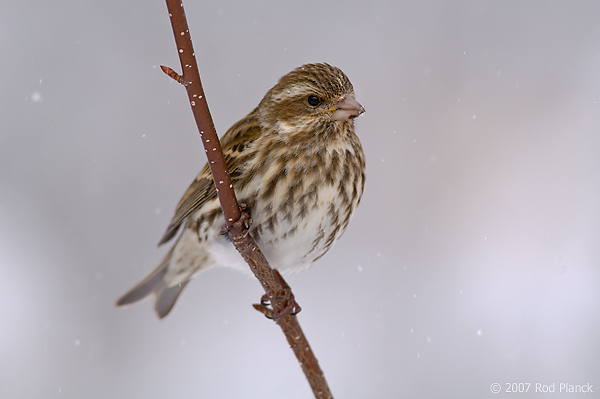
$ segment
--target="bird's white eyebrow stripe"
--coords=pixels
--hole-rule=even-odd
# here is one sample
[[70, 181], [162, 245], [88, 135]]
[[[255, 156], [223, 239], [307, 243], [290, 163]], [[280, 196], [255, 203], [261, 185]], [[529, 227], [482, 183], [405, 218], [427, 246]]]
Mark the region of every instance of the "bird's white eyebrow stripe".
[[299, 95], [303, 95], [311, 93], [313, 90], [313, 88], [304, 84], [294, 84], [289, 86], [288, 86], [277, 94], [272, 97], [272, 100], [276, 102], [280, 102], [285, 99], [295, 97]]

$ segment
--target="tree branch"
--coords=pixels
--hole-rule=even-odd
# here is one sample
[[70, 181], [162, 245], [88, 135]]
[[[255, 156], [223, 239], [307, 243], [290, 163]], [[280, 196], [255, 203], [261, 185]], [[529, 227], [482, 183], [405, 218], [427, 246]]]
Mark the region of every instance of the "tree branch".
[[[274, 320], [281, 328], [301, 365], [316, 398], [320, 399], [333, 398], [323, 374], [295, 315], [300, 309], [294, 299], [291, 289], [278, 272], [270, 267], [266, 259], [250, 235], [247, 228], [247, 214], [240, 207], [237, 201], [222, 151], [202, 86], [183, 6], [182, 0], [166, 0], [183, 73], [179, 76], [172, 68], [162, 67], [163, 71], [186, 87], [190, 103], [202, 140], [223, 212], [230, 240], [248, 264], [266, 292], [260, 305], [254, 305], [255, 308]], [[269, 302], [272, 309], [267, 308]]]

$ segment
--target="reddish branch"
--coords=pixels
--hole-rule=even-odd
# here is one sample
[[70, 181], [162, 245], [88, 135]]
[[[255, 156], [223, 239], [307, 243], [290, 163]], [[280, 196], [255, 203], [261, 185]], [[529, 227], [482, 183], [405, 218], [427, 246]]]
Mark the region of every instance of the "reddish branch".
[[185, 86], [191, 106], [202, 140], [223, 212], [229, 236], [233, 244], [248, 264], [265, 291], [261, 304], [254, 307], [275, 321], [281, 328], [301, 365], [316, 398], [333, 398], [322, 372], [295, 315], [301, 309], [296, 303], [290, 288], [278, 272], [270, 267], [266, 259], [248, 232], [248, 216], [240, 207], [236, 199], [220, 144], [203, 90], [185, 14], [181, 0], [166, 0], [182, 70], [182, 75], [167, 67], [161, 67], [166, 74]]

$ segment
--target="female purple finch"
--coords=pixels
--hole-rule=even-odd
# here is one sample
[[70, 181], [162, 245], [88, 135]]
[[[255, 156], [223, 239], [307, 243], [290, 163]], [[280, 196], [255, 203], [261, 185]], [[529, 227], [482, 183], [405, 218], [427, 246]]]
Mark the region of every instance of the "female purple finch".
[[[248, 206], [253, 219], [249, 231], [272, 267], [284, 272], [303, 270], [324, 255], [344, 232], [362, 196], [365, 179], [365, 161], [362, 146], [354, 130], [354, 119], [365, 111], [355, 98], [352, 84], [341, 70], [325, 63], [304, 65], [283, 76], [275, 86], [269, 90], [256, 108], [230, 128], [220, 139], [237, 198]], [[118, 306], [134, 303], [153, 293], [155, 297], [154, 309], [160, 319], [168, 314], [184, 287], [194, 276], [213, 266], [227, 266], [249, 273], [249, 267], [221, 231], [224, 220], [209, 168], [206, 164], [183, 196], [159, 245], [171, 240], [181, 227], [182, 232], [169, 252], [153, 271], [117, 301]]]

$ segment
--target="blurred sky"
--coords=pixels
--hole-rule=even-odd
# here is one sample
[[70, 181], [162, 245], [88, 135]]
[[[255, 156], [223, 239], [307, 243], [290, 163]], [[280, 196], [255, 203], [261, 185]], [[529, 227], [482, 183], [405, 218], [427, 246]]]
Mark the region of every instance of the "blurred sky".
[[[519, 397], [537, 397], [534, 384], [557, 384], [552, 398], [575, 397], [559, 393], [559, 383], [592, 384], [600, 392], [600, 23], [600, 1], [339, 1], [335, 2], [185, 1], [186, 9], [209, 104], [219, 133], [250, 111], [280, 76], [303, 63], [326, 61], [345, 70], [367, 112], [356, 124], [367, 155], [367, 183], [364, 198], [344, 237], [313, 269], [287, 278], [304, 310], [299, 317], [336, 398], [496, 398], [489, 387], [494, 383], [530, 382], [530, 392]], [[311, 392], [279, 328], [250, 308], [262, 295], [258, 281], [230, 270], [212, 270], [190, 283], [170, 316], [158, 322], [148, 302], [117, 310], [113, 301], [157, 264], [168, 248], [155, 248], [181, 195], [205, 161], [184, 90], [159, 71], [161, 63], [180, 69], [165, 4], [160, 1], [26, 1], [0, 3], [0, 50], [2, 54], [0, 148], [0, 397], [12, 398], [308, 398]]]

